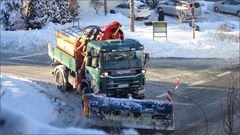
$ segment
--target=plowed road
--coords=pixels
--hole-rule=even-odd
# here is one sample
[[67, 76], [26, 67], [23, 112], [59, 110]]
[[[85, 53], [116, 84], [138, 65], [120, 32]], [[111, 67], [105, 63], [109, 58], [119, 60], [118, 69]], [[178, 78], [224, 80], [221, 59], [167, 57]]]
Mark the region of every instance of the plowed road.
[[[167, 90], [175, 87], [175, 82], [176, 78], [180, 78], [180, 87], [174, 94], [172, 99], [174, 104], [176, 130], [173, 132], [169, 132], [150, 130], [146, 130], [136, 129], [141, 134], [172, 134], [181, 135], [194, 134], [198, 135], [211, 134], [225, 134], [223, 127], [223, 117], [222, 108], [225, 108], [228, 95], [229, 79], [232, 70], [237, 80], [238, 97], [235, 109], [234, 134], [240, 134], [240, 119], [239, 74], [240, 66], [239, 59], [191, 59], [169, 58], [161, 58], [153, 59], [146, 65], [147, 71], [146, 98], [159, 100], [164, 99], [165, 101], [166, 91]], [[2, 51], [1, 54], [1, 74], [4, 75], [15, 76], [36, 81], [45, 86], [50, 92], [54, 94], [54, 87], [51, 72], [53, 68], [50, 66], [50, 61], [46, 53], [40, 54], [28, 55]], [[62, 113], [62, 118], [52, 124], [63, 127], [74, 126], [81, 126], [81, 121], [76, 121], [75, 114], [82, 109], [76, 109], [80, 104], [77, 96], [67, 93], [69, 94], [59, 97], [64, 101], [72, 105], [64, 110], [72, 113]], [[109, 133], [118, 133], [122, 131], [110, 129], [105, 130]], [[66, 100], [72, 98], [69, 102]]]

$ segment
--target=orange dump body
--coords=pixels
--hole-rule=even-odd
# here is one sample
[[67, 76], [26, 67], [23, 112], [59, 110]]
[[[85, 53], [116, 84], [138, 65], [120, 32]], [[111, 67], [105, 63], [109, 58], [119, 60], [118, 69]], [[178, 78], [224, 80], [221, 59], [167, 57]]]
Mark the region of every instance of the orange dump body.
[[65, 36], [58, 32], [54, 33], [56, 34], [56, 42], [57, 48], [58, 48], [70, 55], [74, 57], [77, 55], [75, 55], [76, 51], [75, 51], [77, 47], [77, 41], [74, 41], [74, 40], [70, 38]]

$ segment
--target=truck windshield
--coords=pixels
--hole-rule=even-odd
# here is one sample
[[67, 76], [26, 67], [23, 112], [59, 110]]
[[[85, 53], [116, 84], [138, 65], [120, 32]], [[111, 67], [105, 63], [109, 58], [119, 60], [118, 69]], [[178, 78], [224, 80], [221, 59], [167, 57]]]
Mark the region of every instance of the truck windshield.
[[127, 68], [142, 67], [143, 65], [143, 51], [141, 50], [138, 50], [136, 51], [117, 52], [104, 52], [102, 56], [102, 61], [101, 65], [106, 69], [116, 69]]

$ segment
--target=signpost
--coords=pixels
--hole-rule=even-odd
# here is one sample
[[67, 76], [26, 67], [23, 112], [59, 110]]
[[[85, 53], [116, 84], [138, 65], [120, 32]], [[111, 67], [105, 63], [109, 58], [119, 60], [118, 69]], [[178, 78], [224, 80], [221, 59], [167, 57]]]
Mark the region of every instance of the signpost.
[[161, 22], [153, 22], [153, 41], [155, 37], [165, 37], [167, 40], [167, 23], [163, 21], [159, 21]]

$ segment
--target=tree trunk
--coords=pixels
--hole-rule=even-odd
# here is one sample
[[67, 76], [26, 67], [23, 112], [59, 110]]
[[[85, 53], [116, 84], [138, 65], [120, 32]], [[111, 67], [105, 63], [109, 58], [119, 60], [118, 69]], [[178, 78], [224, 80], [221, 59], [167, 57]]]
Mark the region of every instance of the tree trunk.
[[104, 0], [104, 11], [106, 17], [108, 11], [107, 8], [107, 0]]
[[130, 31], [133, 32], [134, 32], [134, 1], [132, 0], [130, 0]]
[[74, 18], [75, 17], [77, 12], [76, 13], [77, 7], [77, 0], [69, 0], [70, 4], [70, 12], [72, 17]]

